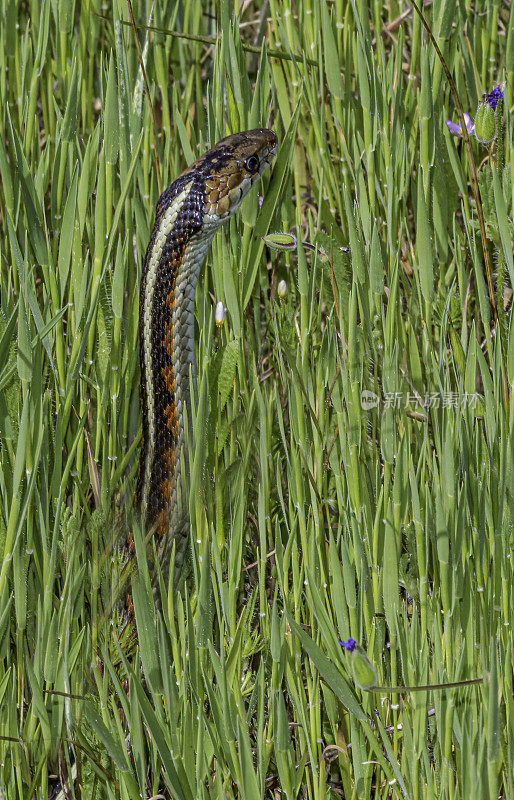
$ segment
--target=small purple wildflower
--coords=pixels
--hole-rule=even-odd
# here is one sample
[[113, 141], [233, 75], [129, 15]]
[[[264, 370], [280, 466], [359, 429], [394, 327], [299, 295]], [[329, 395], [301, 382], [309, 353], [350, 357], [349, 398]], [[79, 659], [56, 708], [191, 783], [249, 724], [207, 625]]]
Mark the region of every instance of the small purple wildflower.
[[484, 96], [484, 100], [488, 103], [492, 110], [496, 110], [497, 105], [499, 101], [503, 98], [503, 94], [502, 90], [499, 86], [495, 86], [492, 91]]
[[339, 644], [347, 650], [347, 651], [352, 652], [355, 650], [357, 643], [354, 639], [350, 637], [346, 642], [341, 640], [339, 640]]
[[[455, 123], [450, 120], [446, 120], [446, 124], [449, 130], [453, 135], [462, 137], [462, 128], [460, 123]], [[472, 120], [469, 114], [465, 112], [464, 117], [466, 123], [466, 127], [469, 135], [473, 135], [475, 132], [475, 125]]]

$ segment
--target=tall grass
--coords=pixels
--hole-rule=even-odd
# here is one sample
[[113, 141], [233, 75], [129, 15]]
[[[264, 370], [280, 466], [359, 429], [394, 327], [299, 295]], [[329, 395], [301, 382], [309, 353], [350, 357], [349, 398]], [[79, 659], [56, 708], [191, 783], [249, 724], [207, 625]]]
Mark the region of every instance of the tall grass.
[[[514, 414], [504, 391], [502, 361], [510, 392], [514, 379], [514, 331], [509, 307], [501, 337], [491, 313], [466, 151], [443, 124], [456, 114], [440, 61], [423, 35], [419, 18], [395, 3], [301, 0], [263, 3], [141, 2], [132, 6], [156, 116], [161, 180], [165, 186], [211, 142], [232, 131], [271, 125], [281, 141], [273, 170], [236, 216], [214, 240], [196, 294], [198, 382], [190, 460], [191, 557], [186, 591], [160, 579], [154, 596], [152, 550], [131, 514], [140, 432], [137, 346], [138, 284], [158, 194], [151, 119], [126, 3], [33, 1], [0, 3], [0, 553], [0, 798], [47, 798], [58, 783], [76, 798], [412, 798], [514, 798], [513, 610]], [[473, 145], [491, 257], [505, 266], [506, 303], [514, 280], [512, 254], [514, 14], [506, 4], [438, 2], [423, 9], [455, 82], [464, 109], [473, 115], [482, 94], [505, 77], [506, 167], [497, 175], [494, 148]], [[482, 678], [481, 684], [414, 692], [362, 691], [354, 681], [349, 657], [338, 641], [356, 638], [377, 670], [378, 686], [420, 686]], [[295, 232], [299, 244], [294, 252], [271, 251], [260, 237], [276, 230]], [[126, 621], [118, 598], [128, 575], [136, 621]], [[228, 310], [221, 333], [214, 326], [214, 308], [220, 299]], [[276, 292], [280, 279], [288, 284], [284, 300]], [[136, 559], [126, 554], [129, 537], [134, 540]]]

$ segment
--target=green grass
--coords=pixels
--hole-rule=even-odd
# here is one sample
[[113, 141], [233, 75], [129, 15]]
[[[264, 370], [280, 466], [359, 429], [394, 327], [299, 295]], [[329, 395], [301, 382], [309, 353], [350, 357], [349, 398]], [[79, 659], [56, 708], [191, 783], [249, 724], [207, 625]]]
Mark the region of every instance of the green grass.
[[[514, 798], [513, 608], [514, 428], [512, 389], [514, 382], [514, 325], [509, 309], [496, 325], [491, 314], [476, 207], [465, 149], [446, 129], [445, 119], [458, 119], [443, 69], [415, 14], [385, 30], [405, 9], [398, 3], [291, 0], [245, 3], [240, 18], [228, 0], [168, 2], [133, 4], [154, 107], [163, 185], [167, 185], [205, 146], [230, 132], [270, 124], [281, 141], [273, 169], [245, 204], [212, 243], [196, 295], [198, 387], [190, 477], [191, 569], [186, 592], [160, 581], [158, 610], [151, 590], [151, 554], [132, 514], [140, 428], [137, 343], [138, 284], [158, 196], [151, 119], [125, 2], [30, 2], [2, 1], [0, 15], [0, 798], [47, 798], [56, 774], [79, 773], [69, 797], [96, 798], [352, 798]], [[437, 1], [423, 9], [454, 79], [464, 109], [473, 116], [482, 93], [506, 78], [505, 169], [497, 175], [495, 151], [472, 141], [493, 271], [513, 286], [513, 153], [514, 13], [506, 3]], [[377, 672], [379, 687], [420, 686], [483, 678], [480, 684], [419, 691], [362, 691], [354, 681], [351, 658], [337, 641], [356, 638]], [[295, 232], [299, 246], [292, 252], [270, 250], [260, 237], [276, 230]], [[126, 625], [116, 597], [128, 571], [137, 622]], [[124, 569], [128, 535], [134, 537], [138, 562]], [[228, 311], [220, 335], [213, 322], [219, 299]], [[375, 392], [379, 406], [363, 409], [361, 392]], [[288, 296], [280, 301], [275, 288], [284, 278]]]

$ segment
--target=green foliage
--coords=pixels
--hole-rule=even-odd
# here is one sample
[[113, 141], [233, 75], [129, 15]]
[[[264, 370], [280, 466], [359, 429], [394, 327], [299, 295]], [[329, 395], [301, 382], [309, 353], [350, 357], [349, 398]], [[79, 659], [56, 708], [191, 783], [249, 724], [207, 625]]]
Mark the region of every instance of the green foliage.
[[[465, 152], [443, 123], [453, 112], [444, 73], [415, 16], [404, 16], [399, 4], [260, 0], [243, 4], [187, 2], [132, 3], [156, 117], [161, 178], [166, 186], [211, 142], [232, 131], [271, 125], [281, 142], [273, 168], [243, 207], [213, 242], [196, 293], [198, 388], [189, 452], [190, 559], [180, 592], [172, 571], [160, 573], [132, 511], [139, 442], [138, 285], [158, 193], [150, 112], [126, 4], [43, 0], [29, 4], [3, 0], [0, 7], [0, 797], [47, 800], [59, 774], [74, 797], [283, 798], [513, 798], [513, 623], [514, 413], [504, 394], [514, 383], [514, 329], [508, 305], [498, 334], [491, 314]], [[514, 104], [513, 13], [507, 4], [443, 2], [424, 8], [467, 110], [506, 72], [505, 110]], [[474, 139], [486, 229], [508, 294], [512, 277], [512, 123], [507, 115], [504, 170], [491, 171], [484, 148]], [[361, 690], [340, 641], [355, 638], [378, 674], [377, 687], [439, 685], [482, 676], [483, 684], [394, 695]], [[296, 234], [297, 250], [268, 250], [260, 237], [278, 230]], [[227, 309], [220, 331], [213, 324], [217, 300]], [[123, 600], [130, 591], [135, 615], [127, 618]], [[282, 300], [276, 291], [282, 279], [289, 289]]]

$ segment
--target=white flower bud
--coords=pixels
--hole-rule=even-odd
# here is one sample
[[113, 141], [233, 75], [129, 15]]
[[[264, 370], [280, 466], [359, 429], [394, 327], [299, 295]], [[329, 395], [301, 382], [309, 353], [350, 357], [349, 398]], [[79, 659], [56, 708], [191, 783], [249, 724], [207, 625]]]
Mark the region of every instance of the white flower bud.
[[223, 304], [220, 300], [216, 306], [215, 315], [215, 319], [216, 325], [220, 330], [223, 325], [225, 317], [225, 309]]
[[288, 289], [287, 284], [285, 280], [281, 280], [278, 285], [277, 290], [278, 295], [281, 300], [284, 300], [287, 295], [288, 291]]

